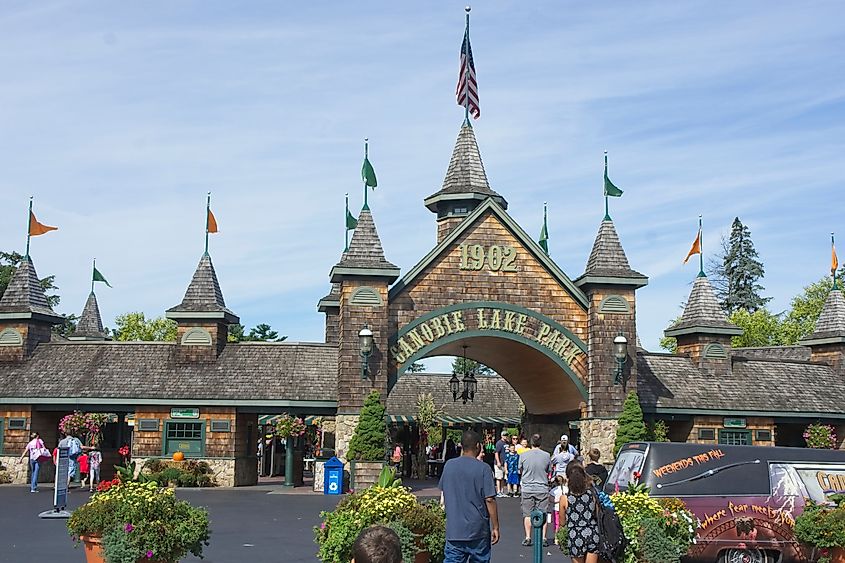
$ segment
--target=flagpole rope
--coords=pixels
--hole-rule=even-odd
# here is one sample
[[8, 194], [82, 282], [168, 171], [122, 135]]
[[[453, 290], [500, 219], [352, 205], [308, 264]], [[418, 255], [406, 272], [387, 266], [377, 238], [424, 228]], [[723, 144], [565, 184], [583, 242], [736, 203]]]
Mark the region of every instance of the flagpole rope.
[[30, 196], [29, 203], [27, 223], [27, 234], [26, 247], [25, 258], [29, 259], [30, 250], [31, 228], [32, 224], [31, 220], [32, 216], [33, 196]]

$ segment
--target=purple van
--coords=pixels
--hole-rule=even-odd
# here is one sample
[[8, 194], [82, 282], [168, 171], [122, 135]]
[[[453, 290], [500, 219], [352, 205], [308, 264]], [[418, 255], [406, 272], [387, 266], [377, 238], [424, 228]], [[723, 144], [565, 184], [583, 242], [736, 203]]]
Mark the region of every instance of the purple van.
[[609, 494], [626, 488], [634, 473], [640, 472], [639, 482], [649, 487], [652, 497], [679, 497], [701, 521], [694, 544], [684, 562], [731, 563], [806, 563], [815, 560], [812, 551], [798, 544], [793, 535], [795, 517], [802, 512], [806, 498], [822, 503], [832, 493], [845, 493], [845, 451], [797, 448], [680, 443], [653, 443], [640, 442], [623, 445], [611, 470], [604, 490]]

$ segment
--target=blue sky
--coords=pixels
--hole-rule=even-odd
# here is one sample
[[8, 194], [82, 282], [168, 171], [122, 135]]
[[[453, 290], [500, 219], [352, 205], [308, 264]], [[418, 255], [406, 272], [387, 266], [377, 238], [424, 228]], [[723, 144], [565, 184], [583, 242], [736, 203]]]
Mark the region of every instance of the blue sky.
[[[370, 201], [387, 256], [406, 273], [435, 243], [435, 220], [421, 201], [440, 187], [463, 114], [453, 99], [463, 25], [463, 3], [97, 2], [6, 2], [0, 9], [0, 249], [23, 251], [27, 196], [35, 195], [37, 217], [61, 230], [33, 240], [32, 254], [40, 275], [56, 274], [64, 312], [80, 312], [88, 292], [92, 257], [115, 288], [97, 289], [105, 324], [124, 311], [142, 311], [154, 317], [180, 301], [203, 249], [205, 193], [210, 190], [221, 231], [210, 246], [227, 303], [248, 327], [264, 321], [294, 340], [322, 340], [324, 323], [315, 302], [328, 291], [328, 273], [343, 248], [343, 193], [359, 208], [362, 138], [368, 137], [379, 184]], [[632, 266], [651, 278], [638, 295], [638, 322], [642, 343], [652, 349], [686, 296], [697, 268], [680, 265], [695, 235], [699, 212], [705, 216], [705, 251], [712, 251], [737, 214], [749, 227], [766, 269], [764, 284], [774, 310], [784, 310], [792, 296], [827, 272], [830, 232], [840, 230], [845, 172], [845, 4], [838, 2], [486, 2], [473, 7], [472, 36], [483, 116], [474, 126], [492, 187], [508, 199], [512, 216], [532, 234], [540, 231], [543, 201], [549, 201], [551, 255], [573, 279], [581, 274], [603, 212], [601, 194], [602, 150], [609, 150], [611, 179], [626, 192], [610, 210]]]

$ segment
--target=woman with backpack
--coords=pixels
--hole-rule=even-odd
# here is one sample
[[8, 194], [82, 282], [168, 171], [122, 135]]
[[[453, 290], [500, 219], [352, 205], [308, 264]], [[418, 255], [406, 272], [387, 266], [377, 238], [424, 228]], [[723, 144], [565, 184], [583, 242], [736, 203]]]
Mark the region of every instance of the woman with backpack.
[[560, 505], [561, 525], [566, 525], [568, 530], [568, 549], [574, 563], [598, 563], [599, 559], [598, 552], [600, 539], [599, 528], [596, 516], [596, 500], [593, 488], [593, 481], [587, 474], [583, 466], [577, 461], [572, 461], [566, 467], [566, 477], [568, 485], [568, 493], [560, 498]]
[[30, 493], [38, 493], [38, 476], [41, 464], [49, 459], [49, 452], [37, 432], [30, 433], [30, 440], [27, 444], [18, 462], [22, 462], [24, 458], [28, 456], [30, 465], [31, 473]]

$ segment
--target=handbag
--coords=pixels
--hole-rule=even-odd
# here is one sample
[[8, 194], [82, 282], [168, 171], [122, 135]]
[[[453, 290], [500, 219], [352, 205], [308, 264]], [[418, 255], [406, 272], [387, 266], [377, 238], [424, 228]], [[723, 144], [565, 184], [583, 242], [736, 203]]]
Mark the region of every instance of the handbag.
[[37, 460], [38, 463], [43, 463], [49, 460], [53, 460], [49, 450], [45, 447], [43, 443], [39, 440], [40, 447], [36, 449], [38, 455]]

